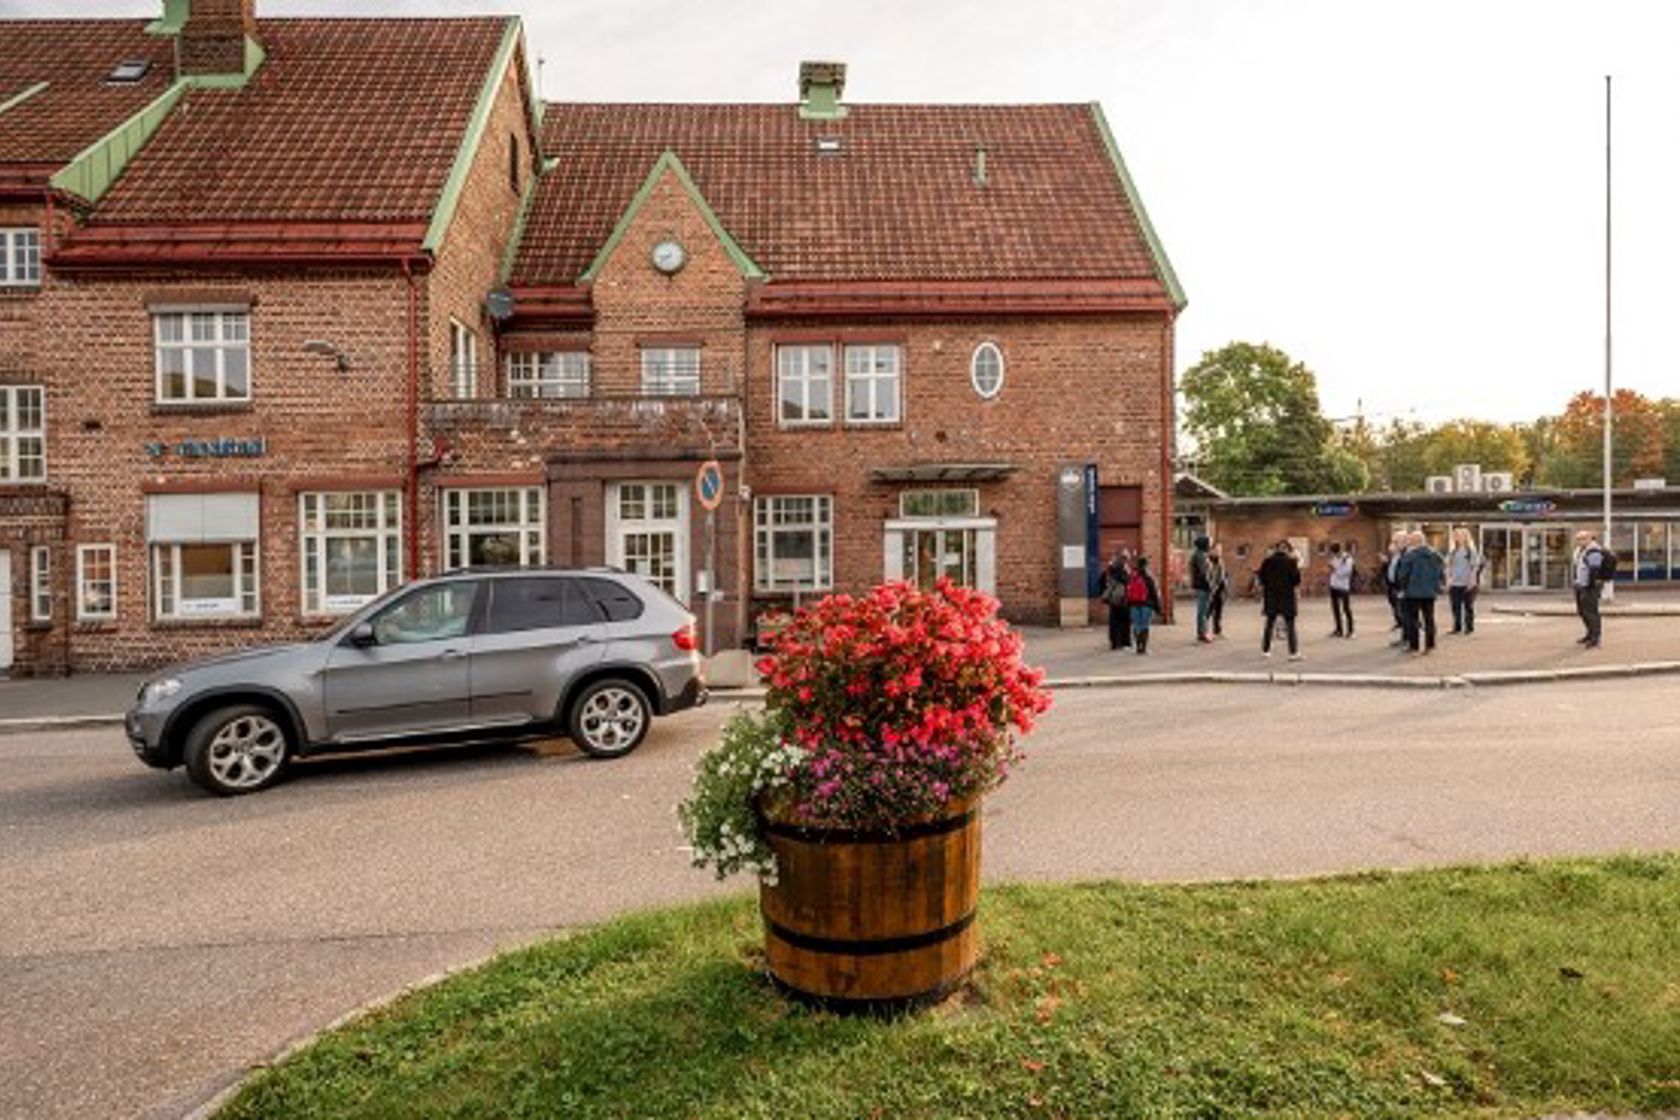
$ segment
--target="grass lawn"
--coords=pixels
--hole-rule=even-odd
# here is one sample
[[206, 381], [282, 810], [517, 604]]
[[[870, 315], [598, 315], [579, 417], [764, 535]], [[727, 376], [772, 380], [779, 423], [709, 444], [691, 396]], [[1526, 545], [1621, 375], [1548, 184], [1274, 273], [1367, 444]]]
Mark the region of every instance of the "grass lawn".
[[1295, 882], [1158, 887], [1114, 884], [988, 887], [981, 915], [987, 956], [968, 992], [943, 1006], [895, 1021], [850, 1019], [806, 1010], [778, 998], [762, 976], [757, 908], [749, 898], [636, 916], [509, 955], [332, 1033], [244, 1088], [224, 1117], [423, 1116], [805, 1118], [1284, 1116], [1314, 1117], [1531, 1116], [1578, 1110], [1653, 1111], [1680, 1107], [1680, 856], [1558, 862]]

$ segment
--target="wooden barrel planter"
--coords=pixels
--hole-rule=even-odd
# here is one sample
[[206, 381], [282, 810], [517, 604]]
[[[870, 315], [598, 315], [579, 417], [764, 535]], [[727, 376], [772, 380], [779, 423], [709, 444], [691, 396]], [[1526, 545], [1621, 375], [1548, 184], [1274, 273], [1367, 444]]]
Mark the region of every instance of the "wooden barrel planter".
[[764, 827], [778, 863], [778, 883], [760, 886], [767, 960], [772, 977], [790, 993], [838, 1010], [896, 1010], [937, 999], [959, 984], [979, 960], [979, 940], [976, 925], [981, 844], [979, 801], [953, 803], [941, 817], [907, 824], [891, 831], [867, 831], [806, 827], [767, 815]]

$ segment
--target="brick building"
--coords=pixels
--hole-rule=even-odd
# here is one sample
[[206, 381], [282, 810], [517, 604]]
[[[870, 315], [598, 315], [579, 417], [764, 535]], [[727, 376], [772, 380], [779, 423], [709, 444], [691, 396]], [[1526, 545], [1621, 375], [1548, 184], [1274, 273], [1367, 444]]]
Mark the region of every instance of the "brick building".
[[[1162, 558], [1171, 528], [1172, 330], [1182, 298], [1097, 106], [851, 106], [842, 101], [844, 67], [807, 64], [796, 105], [538, 105], [517, 20], [256, 20], [250, 0], [168, 0], [158, 21], [8, 22], [0, 49], [0, 423], [0, 592], [9, 591], [12, 626], [0, 654], [18, 673], [128, 666], [307, 634], [408, 577], [471, 564], [615, 564], [641, 571], [696, 608], [710, 588], [719, 648], [745, 640], [759, 611], [800, 596], [946, 574], [996, 592], [1013, 619], [1053, 622], [1069, 595], [1058, 487], [1094, 477], [1086, 555], [1126, 540]], [[709, 541], [693, 481], [702, 462], [719, 462], [725, 483]]]

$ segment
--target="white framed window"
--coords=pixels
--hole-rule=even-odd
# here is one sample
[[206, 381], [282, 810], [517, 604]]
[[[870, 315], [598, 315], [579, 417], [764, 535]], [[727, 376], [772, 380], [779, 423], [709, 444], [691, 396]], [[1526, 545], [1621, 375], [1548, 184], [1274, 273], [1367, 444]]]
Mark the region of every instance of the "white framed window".
[[971, 359], [971, 382], [977, 394], [984, 399], [996, 398], [1003, 386], [1005, 369], [1001, 350], [994, 342], [986, 341], [976, 346]]
[[37, 386], [0, 386], [0, 482], [38, 482], [46, 479], [44, 388]]
[[589, 396], [591, 357], [589, 352], [581, 350], [537, 353], [515, 353], [507, 356], [508, 391], [510, 396], [516, 398], [585, 398]]
[[14, 287], [35, 287], [41, 284], [40, 261], [40, 234], [38, 229], [32, 227], [0, 229], [0, 286]]
[[52, 617], [51, 552], [50, 546], [38, 545], [30, 548], [30, 617], [33, 622], [50, 622]]
[[814, 345], [782, 346], [777, 347], [778, 403], [778, 421], [783, 426], [828, 426], [832, 421], [833, 375], [833, 348], [826, 344]]
[[257, 545], [254, 540], [230, 542], [152, 544], [154, 608], [159, 619], [189, 619], [255, 617], [258, 613]]
[[700, 349], [696, 347], [650, 347], [641, 349], [642, 381], [642, 393], [651, 396], [697, 396], [700, 392]]
[[450, 362], [450, 382], [452, 396], [458, 399], [471, 399], [478, 395], [477, 339], [476, 334], [463, 324], [452, 318], [449, 322]]
[[249, 315], [246, 310], [221, 310], [210, 309], [154, 312], [156, 363], [156, 400], [161, 403], [248, 401], [251, 397]]
[[365, 492], [310, 492], [299, 494], [303, 584], [303, 609], [306, 614], [339, 614], [355, 609], [402, 583], [401, 496], [397, 491], [369, 491]]
[[832, 587], [832, 499], [825, 495], [776, 496], [757, 497], [754, 504], [755, 562], [754, 571], [754, 588], [761, 592], [828, 590]]
[[642, 576], [682, 602], [688, 599], [688, 487], [677, 482], [621, 482], [609, 488], [607, 512], [607, 562]]
[[444, 490], [444, 570], [478, 567], [533, 566], [545, 563], [545, 510], [541, 487], [454, 489]]
[[844, 346], [844, 364], [846, 380], [846, 423], [856, 425], [896, 423], [900, 420], [901, 356], [898, 345], [869, 344]]
[[84, 544], [77, 547], [76, 617], [83, 621], [108, 621], [117, 617], [117, 579], [116, 548], [115, 544]]
[[942, 517], [973, 518], [979, 516], [978, 489], [934, 489], [930, 490], [907, 490], [900, 493], [900, 516], [904, 518], [938, 518]]

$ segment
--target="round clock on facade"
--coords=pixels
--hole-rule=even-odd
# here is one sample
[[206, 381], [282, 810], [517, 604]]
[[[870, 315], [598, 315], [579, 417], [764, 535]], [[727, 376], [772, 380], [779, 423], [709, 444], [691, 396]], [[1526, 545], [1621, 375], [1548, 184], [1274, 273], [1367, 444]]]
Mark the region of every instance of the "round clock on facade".
[[665, 274], [673, 274], [682, 268], [686, 261], [687, 255], [686, 251], [680, 243], [674, 240], [667, 239], [659, 242], [652, 248], [651, 259], [655, 268]]

